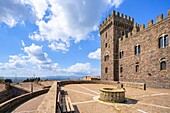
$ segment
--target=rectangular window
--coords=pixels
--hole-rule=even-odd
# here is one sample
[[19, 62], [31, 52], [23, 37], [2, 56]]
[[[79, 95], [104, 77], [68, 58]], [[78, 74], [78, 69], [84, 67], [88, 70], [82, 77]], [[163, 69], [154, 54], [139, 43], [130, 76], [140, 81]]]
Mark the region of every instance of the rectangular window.
[[167, 47], [169, 44], [168, 36], [167, 34], [164, 38], [164, 47]]
[[124, 56], [124, 51], [121, 51], [120, 54], [120, 58], [121, 60]]
[[135, 46], [135, 56], [137, 53], [137, 46]]
[[121, 58], [121, 51], [120, 53], [120, 60]]
[[104, 57], [104, 61], [108, 61], [109, 59], [109, 55], [105, 56]]
[[159, 39], [159, 48], [163, 48], [164, 44], [163, 46], [163, 38], [161, 36]]
[[124, 51], [122, 51], [122, 58], [124, 58]]
[[141, 51], [140, 46], [139, 44], [138, 49], [138, 53], [139, 55]]
[[135, 46], [135, 55], [136, 55], [140, 54], [141, 50], [140, 45], [136, 45], [138, 46]]
[[123, 67], [121, 65], [120, 69], [120, 73], [124, 72], [123, 71]]

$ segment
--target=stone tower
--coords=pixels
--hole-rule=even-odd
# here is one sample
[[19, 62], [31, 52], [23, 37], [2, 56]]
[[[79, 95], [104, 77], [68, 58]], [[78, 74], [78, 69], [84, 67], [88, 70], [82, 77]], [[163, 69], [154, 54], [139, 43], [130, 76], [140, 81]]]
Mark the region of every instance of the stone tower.
[[112, 14], [108, 16], [109, 17], [105, 19], [100, 26], [101, 44], [101, 76], [102, 80], [110, 80], [119, 81], [119, 38], [124, 35], [127, 36], [128, 34], [129, 31], [130, 33], [133, 29], [134, 23], [134, 18], [132, 18], [126, 15], [121, 14], [118, 12], [112, 11]]

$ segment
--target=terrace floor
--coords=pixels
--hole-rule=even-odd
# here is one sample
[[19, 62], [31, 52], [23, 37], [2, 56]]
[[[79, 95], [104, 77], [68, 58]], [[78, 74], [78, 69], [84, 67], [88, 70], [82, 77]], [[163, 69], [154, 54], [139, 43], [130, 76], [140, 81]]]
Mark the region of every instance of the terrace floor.
[[75, 109], [77, 113], [126, 113], [170, 113], [170, 89], [154, 89], [148, 88], [147, 90], [143, 90], [131, 88], [125, 88], [126, 90], [126, 99], [127, 99], [126, 103], [109, 103], [103, 102], [98, 100], [100, 93], [99, 89], [106, 87], [115, 87], [111, 85], [97, 84], [70, 84], [72, 85], [67, 85], [61, 88], [66, 91], [67, 91], [68, 96], [70, 97]]

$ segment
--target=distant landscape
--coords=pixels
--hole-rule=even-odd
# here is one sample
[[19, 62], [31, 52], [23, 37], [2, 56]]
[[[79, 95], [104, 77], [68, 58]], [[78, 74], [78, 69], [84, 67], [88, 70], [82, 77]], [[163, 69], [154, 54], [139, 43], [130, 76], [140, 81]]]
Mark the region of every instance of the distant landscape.
[[[62, 80], [75, 79], [80, 79], [84, 77], [85, 76], [79, 76], [75, 75], [77, 76], [71, 75], [73, 76], [52, 76], [40, 77], [41, 80]], [[32, 77], [2, 77], [5, 79], [11, 79], [13, 83], [14, 82], [22, 82], [22, 81], [27, 79], [28, 78], [34, 78]]]

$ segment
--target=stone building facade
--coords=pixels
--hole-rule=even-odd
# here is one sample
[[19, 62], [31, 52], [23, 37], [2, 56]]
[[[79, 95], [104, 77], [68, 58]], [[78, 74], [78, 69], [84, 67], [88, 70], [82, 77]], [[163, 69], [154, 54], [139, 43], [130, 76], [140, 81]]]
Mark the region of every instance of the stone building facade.
[[119, 12], [112, 11], [112, 15], [109, 15], [103, 22], [100, 26], [101, 44], [101, 75], [102, 80], [126, 81], [141, 82], [145, 82], [153, 86], [158, 85], [156, 86], [170, 87], [166, 85], [170, 85], [170, 45], [169, 41], [170, 31], [170, 9], [168, 12], [168, 17], [163, 18], [163, 14], [157, 17], [157, 21], [154, 25], [152, 20], [148, 22], [148, 26], [146, 29], [144, 25], [140, 25], [135, 23], [133, 18], [119, 13]]

